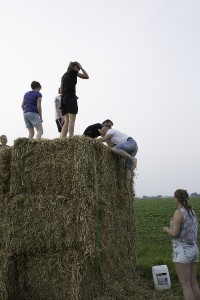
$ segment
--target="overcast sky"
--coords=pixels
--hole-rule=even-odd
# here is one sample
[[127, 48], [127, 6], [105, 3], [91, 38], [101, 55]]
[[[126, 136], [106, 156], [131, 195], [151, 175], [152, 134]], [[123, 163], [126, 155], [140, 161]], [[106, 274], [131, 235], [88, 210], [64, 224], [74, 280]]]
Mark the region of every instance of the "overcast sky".
[[54, 116], [54, 101], [60, 82], [61, 77], [65, 72], [70, 61], [76, 60], [81, 63], [90, 76], [89, 80], [78, 79], [77, 92], [79, 99], [79, 112], [76, 123], [75, 134], [81, 134], [88, 125], [110, 118], [114, 123], [114, 128], [132, 136], [139, 145], [137, 177], [135, 181], [136, 195], [140, 197], [144, 195], [172, 195], [176, 188], [186, 188], [189, 193], [196, 192], [200, 193], [200, 100], [199, 84], [200, 80], [200, 40], [199, 36], [200, 20], [200, 0], [57, 0], [17, 0], [0, 0], [1, 53], [0, 57], [1, 103], [0, 134], [7, 134], [10, 146], [17, 137], [27, 137], [28, 132], [24, 124], [21, 104], [24, 93], [30, 90], [30, 84], [34, 79], [42, 84], [42, 100], [44, 127], [44, 137], [52, 139], [58, 137]]

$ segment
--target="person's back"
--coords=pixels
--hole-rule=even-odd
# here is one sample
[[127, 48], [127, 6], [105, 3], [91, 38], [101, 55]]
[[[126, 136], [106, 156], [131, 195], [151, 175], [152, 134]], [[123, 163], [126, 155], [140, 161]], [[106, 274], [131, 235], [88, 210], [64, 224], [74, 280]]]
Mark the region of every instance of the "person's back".
[[42, 118], [42, 106], [41, 108], [42, 95], [39, 91], [41, 90], [41, 85], [38, 81], [33, 81], [31, 84], [32, 91], [29, 91], [25, 93], [21, 106], [22, 110], [23, 110], [23, 114], [25, 125], [28, 130], [29, 134], [29, 138], [31, 139], [33, 138], [35, 133], [34, 128], [36, 129], [37, 133], [36, 137], [37, 139], [41, 138], [41, 137], [43, 133]]
[[174, 264], [177, 275], [183, 291], [184, 299], [187, 300], [200, 300], [200, 292], [197, 279], [197, 265], [199, 257], [199, 250], [197, 242], [198, 227], [198, 223], [197, 218], [195, 214], [189, 201], [189, 195], [187, 191], [183, 189], [177, 189], [174, 193], [174, 200], [177, 208], [170, 222], [170, 228], [164, 226], [162, 231], [172, 238], [172, 260]]
[[62, 80], [62, 95], [64, 96], [66, 94], [76, 94], [76, 90], [77, 78], [78, 71], [72, 69], [68, 71], [62, 76], [61, 82]]
[[95, 123], [95, 124], [88, 126], [85, 130], [83, 134], [84, 135], [92, 138], [96, 138], [102, 134], [99, 131], [99, 129], [102, 129], [102, 125], [99, 123]]
[[111, 135], [111, 142], [115, 145], [126, 142], [129, 137], [129, 135], [123, 133], [115, 129], [112, 129], [112, 128], [108, 130], [106, 134]]
[[[197, 242], [198, 225], [198, 221], [194, 211], [188, 211], [186, 208], [183, 207], [179, 209], [183, 214], [183, 220], [181, 224], [180, 230], [178, 236], [177, 236], [172, 240], [182, 243], [191, 244], [195, 245]], [[193, 212], [193, 214], [191, 213]], [[173, 221], [172, 222], [173, 224]]]
[[36, 91], [32, 90], [34, 91], [30, 91], [26, 93], [25, 92], [24, 99], [24, 106], [23, 110], [25, 113], [28, 112], [38, 113], [37, 106], [37, 99], [43, 96], [42, 95], [40, 92]]
[[110, 120], [108, 119], [104, 121], [100, 124], [101, 123], [96, 123], [88, 126], [85, 130], [83, 134], [84, 135], [92, 138], [96, 138], [100, 136], [101, 136], [101, 131], [102, 127], [106, 125], [107, 126], [110, 128], [113, 126], [113, 122]]
[[60, 109], [62, 113], [63, 119], [64, 117], [64, 123], [62, 127], [61, 134], [61, 138], [66, 138], [68, 133], [70, 138], [74, 135], [74, 131], [76, 116], [78, 113], [78, 104], [77, 100], [78, 98], [76, 95], [76, 91], [77, 77], [84, 79], [89, 79], [89, 77], [87, 73], [78, 62], [74, 61], [76, 62], [70, 62], [67, 71], [62, 77], [61, 82], [60, 91], [62, 95], [61, 100], [61, 104]]

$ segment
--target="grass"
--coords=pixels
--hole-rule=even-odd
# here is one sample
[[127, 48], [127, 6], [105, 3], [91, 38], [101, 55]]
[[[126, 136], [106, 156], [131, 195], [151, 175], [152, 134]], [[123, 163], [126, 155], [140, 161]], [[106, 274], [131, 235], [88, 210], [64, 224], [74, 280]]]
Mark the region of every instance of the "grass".
[[[172, 283], [172, 287], [179, 293], [180, 289], [178, 281], [172, 261], [171, 239], [165, 235], [162, 231], [162, 226], [169, 226], [170, 219], [173, 215], [176, 208], [173, 199], [168, 198], [164, 199], [139, 199], [135, 201], [136, 214], [137, 226], [137, 256], [138, 268], [142, 273], [144, 277], [148, 279], [152, 279], [152, 266], [164, 264], [168, 266], [169, 272]], [[192, 206], [196, 213], [199, 221], [199, 228], [200, 226], [200, 198], [192, 198], [191, 201]], [[198, 275], [200, 280], [200, 267], [198, 264]]]

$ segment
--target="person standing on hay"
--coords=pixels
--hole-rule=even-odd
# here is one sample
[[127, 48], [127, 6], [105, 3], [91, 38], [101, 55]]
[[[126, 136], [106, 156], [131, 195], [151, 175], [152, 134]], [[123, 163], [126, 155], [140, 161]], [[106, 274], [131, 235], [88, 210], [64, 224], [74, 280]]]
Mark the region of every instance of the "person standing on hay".
[[60, 110], [61, 102], [61, 98], [60, 87], [58, 90], [58, 94], [55, 98], [54, 102], [55, 106], [55, 120], [59, 134], [60, 133], [61, 135], [61, 131], [64, 123], [64, 119], [62, 115]]
[[108, 119], [106, 120], [100, 124], [101, 123], [96, 123], [92, 125], [89, 125], [85, 130], [83, 134], [84, 135], [92, 138], [96, 138], [100, 136], [101, 136], [101, 131], [102, 127], [106, 125], [107, 126], [110, 128], [112, 128], [113, 124], [114, 123], [110, 120]]
[[166, 227], [163, 227], [163, 232], [167, 234], [172, 240], [172, 257], [176, 272], [183, 291], [184, 299], [187, 300], [200, 300], [200, 290], [198, 285], [197, 276], [197, 264], [199, 256], [199, 251], [197, 243], [198, 231], [198, 221], [195, 213], [189, 201], [189, 196], [187, 191], [183, 189], [177, 189], [174, 194], [174, 198], [177, 209], [170, 223], [170, 228]]
[[[78, 97], [76, 95], [76, 91], [77, 77], [78, 77], [82, 79], [89, 79], [89, 77], [87, 73], [78, 62], [74, 61], [76, 62], [70, 62], [66, 73], [62, 76], [61, 83], [60, 91], [62, 95], [61, 100], [61, 105], [60, 109], [64, 118], [64, 124], [61, 131], [61, 138], [66, 138], [68, 133], [71, 138], [74, 134], [74, 130], [76, 115], [78, 112], [78, 105], [77, 101]], [[79, 71], [81, 70], [82, 72]]]
[[24, 114], [24, 119], [27, 130], [28, 128], [29, 134], [29, 138], [32, 140], [35, 134], [34, 128], [37, 130], [36, 139], [40, 139], [43, 133], [42, 118], [42, 107], [41, 109], [42, 94], [40, 93], [41, 87], [40, 83], [36, 81], [32, 81], [31, 86], [32, 90], [25, 93], [23, 101], [21, 106], [23, 110]]
[[1, 135], [0, 138], [0, 148], [4, 148], [9, 147], [11, 146], [7, 145], [7, 139], [6, 135]]
[[137, 165], [137, 160], [135, 157], [138, 151], [138, 147], [136, 141], [131, 137], [119, 131], [114, 129], [110, 129], [110, 127], [106, 125], [104, 125], [101, 130], [101, 135], [102, 137], [98, 139], [101, 142], [106, 142], [111, 148], [113, 152], [125, 158], [125, 173], [126, 183], [129, 184], [131, 179], [132, 172], [130, 171], [135, 169]]

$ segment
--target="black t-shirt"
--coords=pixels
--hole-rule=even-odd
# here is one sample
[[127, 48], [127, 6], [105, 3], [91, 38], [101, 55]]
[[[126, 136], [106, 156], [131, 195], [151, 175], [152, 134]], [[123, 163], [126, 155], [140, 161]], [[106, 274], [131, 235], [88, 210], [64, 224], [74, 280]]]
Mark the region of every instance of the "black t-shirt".
[[78, 73], [77, 71], [72, 69], [73, 70], [68, 71], [63, 75], [61, 80], [62, 84], [62, 95], [69, 94], [76, 94], [77, 75]]
[[91, 125], [86, 128], [83, 134], [86, 136], [93, 138], [96, 138], [101, 135], [99, 131], [98, 130], [98, 129], [102, 129], [102, 125], [100, 123], [96, 123], [96, 124]]

